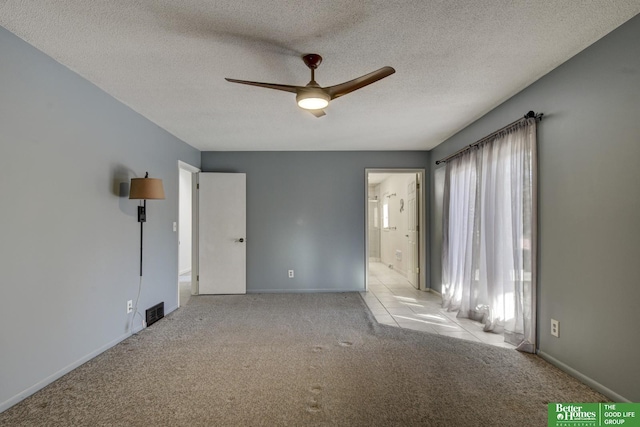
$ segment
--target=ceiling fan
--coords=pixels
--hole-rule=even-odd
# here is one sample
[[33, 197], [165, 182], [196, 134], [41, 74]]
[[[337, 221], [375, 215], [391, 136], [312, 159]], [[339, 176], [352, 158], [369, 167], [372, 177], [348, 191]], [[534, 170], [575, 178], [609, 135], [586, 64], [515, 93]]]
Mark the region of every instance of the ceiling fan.
[[311, 81], [305, 86], [298, 86], [256, 82], [224, 78], [230, 82], [244, 84], [295, 93], [298, 106], [308, 111], [317, 117], [321, 117], [325, 115], [324, 109], [328, 104], [332, 100], [366, 86], [390, 75], [395, 73], [395, 69], [388, 66], [382, 68], [347, 82], [332, 86], [326, 87], [320, 87], [315, 80], [315, 71], [322, 61], [322, 57], [318, 54], [307, 54], [302, 57], [303, 61], [311, 71]]

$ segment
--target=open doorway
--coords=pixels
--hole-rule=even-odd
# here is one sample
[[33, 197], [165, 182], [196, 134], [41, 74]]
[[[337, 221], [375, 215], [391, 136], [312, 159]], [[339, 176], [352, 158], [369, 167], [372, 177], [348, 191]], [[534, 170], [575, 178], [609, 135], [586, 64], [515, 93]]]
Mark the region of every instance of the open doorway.
[[399, 286], [407, 284], [415, 290], [426, 290], [426, 285], [424, 263], [426, 259], [425, 251], [424, 202], [424, 169], [366, 169], [366, 201], [366, 240], [367, 290], [371, 283], [378, 283], [380, 276], [393, 277], [393, 282]]
[[177, 289], [178, 297], [178, 306], [182, 306], [186, 304], [192, 295], [197, 295], [197, 282], [192, 280], [197, 253], [193, 252], [197, 242], [193, 239], [197, 229], [196, 215], [197, 211], [197, 196], [196, 198], [197, 175], [199, 169], [180, 161], [178, 162], [179, 176], [179, 201], [178, 224], [178, 285]]

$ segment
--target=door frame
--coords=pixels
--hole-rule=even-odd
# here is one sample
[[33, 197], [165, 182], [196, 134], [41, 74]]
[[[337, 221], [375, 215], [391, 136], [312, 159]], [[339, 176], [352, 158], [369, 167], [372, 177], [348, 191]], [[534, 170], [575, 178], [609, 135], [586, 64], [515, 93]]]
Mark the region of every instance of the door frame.
[[427, 257], [427, 247], [426, 243], [427, 239], [426, 222], [426, 200], [425, 169], [419, 168], [365, 168], [364, 202], [365, 206], [364, 228], [365, 238], [365, 291], [368, 291], [369, 267], [369, 232], [368, 228], [369, 208], [368, 198], [369, 176], [370, 173], [387, 173], [391, 174], [406, 173], [414, 173], [418, 175], [417, 183], [419, 187], [416, 192], [416, 196], [418, 199], [418, 224], [419, 228], [418, 233], [419, 242], [418, 249], [418, 266], [420, 270], [418, 280], [419, 285], [418, 289], [424, 291], [428, 290], [426, 281], [427, 273], [426, 263]]
[[[191, 200], [192, 210], [191, 215], [192, 229], [191, 244], [192, 248], [191, 253], [191, 274], [192, 278], [191, 285], [191, 295], [198, 295], [198, 283], [197, 281], [198, 271], [198, 200], [197, 195], [198, 175], [201, 171], [199, 168], [182, 161], [178, 160], [178, 190], [180, 187], [180, 170], [184, 170], [191, 173], [191, 191], [192, 195]], [[177, 300], [179, 304], [179, 247], [178, 250], [178, 276], [176, 279], [176, 284]], [[178, 205], [178, 224], [180, 224], [180, 218], [179, 214], [180, 210]], [[178, 231], [178, 240], [179, 238], [179, 228]]]

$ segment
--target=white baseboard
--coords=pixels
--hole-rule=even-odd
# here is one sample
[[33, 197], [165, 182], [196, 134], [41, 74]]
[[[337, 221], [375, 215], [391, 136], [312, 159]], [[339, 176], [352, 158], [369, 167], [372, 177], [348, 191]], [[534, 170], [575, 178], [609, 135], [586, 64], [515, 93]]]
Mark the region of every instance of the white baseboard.
[[[26, 389], [0, 404], [0, 412], [2, 412], [21, 401], [60, 378], [74, 369], [78, 367], [119, 343], [130, 336], [128, 332], [103, 346], [79, 359], [30, 387]], [[139, 329], [143, 329], [141, 325]]]
[[555, 358], [547, 354], [542, 351], [538, 350], [537, 354], [543, 359], [584, 383], [612, 400], [612, 401], [622, 403], [631, 403], [631, 401], [622, 396], [589, 377], [574, 369]]
[[[0, 413], [6, 410], [33, 394], [85, 363], [118, 344], [132, 335], [137, 333], [146, 328], [141, 324], [133, 327], [133, 333], [129, 334], [128, 332], [70, 364], [58, 371], [12, 397], [4, 402], [0, 403]], [[175, 306], [165, 311], [165, 316], [179, 308]]]

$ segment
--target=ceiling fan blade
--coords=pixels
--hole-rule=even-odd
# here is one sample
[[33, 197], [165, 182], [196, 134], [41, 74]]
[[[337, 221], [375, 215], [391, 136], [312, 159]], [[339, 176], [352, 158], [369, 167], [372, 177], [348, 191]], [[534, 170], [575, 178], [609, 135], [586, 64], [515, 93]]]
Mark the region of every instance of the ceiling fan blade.
[[347, 82], [332, 86], [323, 88], [331, 97], [331, 99], [334, 99], [349, 93], [366, 86], [390, 75], [395, 73], [395, 69], [391, 67], [387, 66]]
[[293, 93], [297, 93], [297, 89], [301, 89], [304, 87], [297, 86], [277, 84], [257, 82], [248, 81], [226, 78], [224, 79], [230, 82], [260, 87], [267, 88], [289, 92]]
[[321, 109], [316, 109], [318, 110], [305, 110], [307, 111], [314, 115], [315, 117], [319, 118], [326, 115], [325, 111]]

